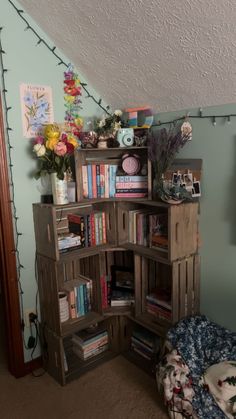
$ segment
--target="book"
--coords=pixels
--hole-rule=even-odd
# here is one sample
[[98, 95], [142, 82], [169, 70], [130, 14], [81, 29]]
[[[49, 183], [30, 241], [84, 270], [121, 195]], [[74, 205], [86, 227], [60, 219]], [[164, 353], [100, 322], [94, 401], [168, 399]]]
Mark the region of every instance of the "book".
[[97, 198], [101, 198], [101, 192], [100, 177], [100, 166], [98, 163], [96, 166], [96, 180], [97, 194]]
[[80, 331], [73, 334], [73, 338], [77, 340], [78, 342], [79, 343], [83, 345], [88, 344], [88, 342], [91, 342], [96, 340], [103, 336], [107, 335], [108, 333], [105, 327], [99, 326], [100, 327], [84, 329]]
[[92, 167], [91, 165], [87, 165], [87, 171], [88, 187], [88, 198], [91, 199], [93, 198], [92, 181]]
[[135, 175], [131, 176], [118, 175], [117, 177], [116, 175], [116, 183], [121, 182], [144, 182], [142, 181], [148, 182], [148, 176]]
[[75, 294], [74, 289], [67, 291], [68, 296], [69, 310], [70, 314], [70, 318], [73, 319], [77, 317], [76, 309], [76, 305]]
[[94, 164], [92, 164], [92, 198], [97, 198], [97, 178], [96, 165]]
[[115, 186], [117, 190], [122, 189], [130, 190], [135, 189], [143, 189], [147, 190], [148, 186], [148, 182], [146, 180], [145, 182], [141, 181], [136, 181], [138, 182], [116, 182]]
[[167, 249], [168, 247], [168, 217], [167, 213], [162, 213], [158, 214], [151, 214], [149, 217], [150, 239], [150, 247], [161, 247]]
[[134, 192], [130, 193], [126, 192], [119, 192], [121, 193], [116, 193], [115, 196], [117, 198], [145, 198], [147, 196], [147, 192], [138, 193]]
[[88, 178], [87, 165], [82, 165], [82, 182], [83, 192], [83, 196], [84, 198], [88, 198], [89, 197], [88, 194]]
[[108, 344], [106, 344], [102, 346], [95, 349], [89, 353], [87, 354], [83, 354], [77, 347], [73, 345], [72, 348], [73, 352], [81, 359], [85, 361], [86, 360], [95, 356], [101, 353], [106, 351], [108, 348]]
[[108, 343], [108, 334], [107, 334], [103, 336], [102, 335], [99, 339], [92, 341], [94, 342], [88, 342], [87, 344], [83, 345], [81, 345], [73, 336], [71, 340], [74, 345], [82, 352], [85, 353], [87, 353], [107, 343]]
[[115, 197], [116, 187], [116, 174], [118, 166], [119, 165], [110, 165], [109, 168], [109, 196], [110, 198]]

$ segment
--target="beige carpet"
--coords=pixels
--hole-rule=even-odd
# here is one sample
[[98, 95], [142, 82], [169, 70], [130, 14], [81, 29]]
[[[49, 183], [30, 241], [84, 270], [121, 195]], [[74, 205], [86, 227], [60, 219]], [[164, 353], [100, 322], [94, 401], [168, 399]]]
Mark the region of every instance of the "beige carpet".
[[155, 381], [144, 372], [120, 356], [83, 375], [84, 376], [62, 387], [58, 384], [47, 374], [37, 379], [31, 375], [17, 380], [9, 374], [4, 363], [0, 364], [0, 419], [98, 419], [164, 419], [168, 417], [158, 395]]

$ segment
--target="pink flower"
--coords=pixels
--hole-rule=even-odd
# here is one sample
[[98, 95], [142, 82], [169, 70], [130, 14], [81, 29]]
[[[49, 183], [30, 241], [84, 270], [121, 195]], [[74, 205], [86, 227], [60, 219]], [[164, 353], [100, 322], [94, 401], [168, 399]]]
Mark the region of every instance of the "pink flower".
[[43, 144], [44, 142], [44, 137], [39, 135], [40, 136], [37, 136], [34, 140], [34, 144]]
[[64, 142], [60, 141], [54, 146], [54, 151], [56, 155], [60, 156], [64, 156], [66, 154], [67, 150], [66, 144]]

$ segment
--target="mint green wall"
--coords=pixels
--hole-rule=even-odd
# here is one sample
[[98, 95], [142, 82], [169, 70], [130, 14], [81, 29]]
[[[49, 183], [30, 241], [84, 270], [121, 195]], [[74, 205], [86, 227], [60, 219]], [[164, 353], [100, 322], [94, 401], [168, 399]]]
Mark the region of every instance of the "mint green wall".
[[[206, 314], [212, 319], [236, 331], [235, 319], [236, 315], [235, 303], [236, 287], [235, 275], [236, 271], [236, 200], [234, 192], [235, 186], [234, 174], [236, 170], [236, 118], [232, 118], [229, 126], [224, 119], [218, 120], [215, 128], [210, 119], [192, 120], [193, 130], [193, 139], [179, 155], [179, 157], [203, 158], [202, 192], [201, 204], [200, 227], [202, 244], [201, 251], [202, 260], [201, 269], [201, 311]], [[29, 177], [30, 171], [35, 167], [35, 163], [28, 153], [29, 140], [23, 138], [20, 107], [19, 86], [21, 82], [39, 84], [52, 86], [53, 92], [54, 116], [56, 121], [62, 121], [64, 116], [63, 87], [63, 75], [64, 67], [57, 65], [57, 61], [53, 54], [42, 45], [36, 46], [37, 41], [31, 31], [25, 31], [25, 25], [8, 2], [3, 2], [1, 9], [0, 26], [2, 26], [2, 45], [6, 53], [4, 60], [5, 67], [10, 71], [5, 75], [8, 105], [13, 107], [9, 114], [9, 125], [14, 129], [10, 134], [12, 144], [14, 148], [12, 153], [15, 190], [15, 202], [19, 219], [19, 231], [23, 233], [19, 240], [21, 263], [26, 267], [22, 271], [21, 280], [23, 292], [24, 309], [35, 308], [35, 297], [37, 288], [34, 276], [34, 266], [35, 248], [32, 212], [32, 202], [39, 202], [40, 196], [36, 181]], [[221, 114], [236, 113], [235, 104], [213, 108], [203, 109], [203, 114]], [[83, 115], [95, 115], [99, 113], [99, 109], [91, 100], [83, 98]], [[157, 118], [163, 121], [182, 116], [186, 111], [173, 113], [159, 114]], [[30, 18], [26, 15], [33, 27], [47, 40], [46, 36]], [[30, 351], [25, 349], [25, 361], [30, 360]], [[25, 329], [25, 340], [28, 340], [29, 330]], [[70, 61], [60, 53], [60, 55], [66, 62]], [[98, 96], [89, 85], [90, 92]], [[191, 114], [196, 114], [199, 110], [191, 110]], [[82, 80], [86, 81], [85, 77], [81, 76]], [[55, 45], [48, 40], [51, 46]], [[33, 356], [37, 356], [38, 350]]]
[[[201, 210], [200, 219], [200, 233], [202, 244], [200, 251], [201, 257], [201, 311], [220, 324], [236, 331], [236, 307], [235, 303], [236, 291], [236, 202], [235, 185], [236, 163], [236, 117], [232, 117], [229, 125], [225, 118], [216, 119], [216, 126], [214, 126], [211, 119], [192, 119], [193, 133], [193, 139], [182, 150], [177, 157], [196, 158], [203, 158]], [[203, 115], [215, 115], [236, 114], [236, 105], [222, 105], [222, 106], [203, 108]], [[199, 115], [199, 110], [188, 110], [157, 115], [157, 119], [165, 122], [184, 115], [189, 111], [191, 115]]]
[[[34, 272], [35, 245], [32, 212], [32, 203], [41, 201], [38, 189], [38, 183], [28, 175], [35, 167], [35, 162], [30, 156], [28, 152], [30, 140], [23, 138], [19, 90], [19, 84], [24, 83], [47, 85], [52, 87], [53, 95], [54, 115], [55, 121], [62, 122], [64, 118], [63, 83], [63, 76], [64, 66], [58, 66], [58, 61], [48, 49], [41, 44], [36, 47], [37, 39], [30, 30], [25, 31], [26, 24], [21, 19], [8, 1], [2, 1], [1, 5], [0, 26], [3, 27], [1, 39], [3, 50], [7, 53], [3, 56], [5, 68], [10, 69], [5, 75], [5, 80], [7, 91], [7, 101], [12, 110], [8, 112], [9, 125], [13, 130], [10, 134], [11, 143], [14, 148], [12, 152], [14, 184], [15, 188], [15, 203], [19, 219], [18, 224], [18, 230], [23, 234], [19, 239], [19, 247], [21, 263], [24, 267], [21, 275], [24, 309], [35, 308], [35, 298], [37, 289]], [[82, 97], [83, 105], [82, 116], [99, 114], [99, 109], [95, 103], [88, 99]], [[25, 15], [28, 21], [45, 40], [53, 47], [54, 45], [26, 13]], [[29, 362], [31, 351], [25, 349], [25, 360]], [[88, 83], [89, 92], [99, 98], [99, 96]], [[29, 330], [25, 328], [25, 341], [28, 342]], [[65, 62], [70, 62], [63, 54], [57, 51]], [[86, 82], [85, 78], [78, 72], [82, 81]], [[38, 355], [39, 350], [35, 350], [34, 356]], [[20, 5], [15, 1], [16, 6], [21, 9]]]

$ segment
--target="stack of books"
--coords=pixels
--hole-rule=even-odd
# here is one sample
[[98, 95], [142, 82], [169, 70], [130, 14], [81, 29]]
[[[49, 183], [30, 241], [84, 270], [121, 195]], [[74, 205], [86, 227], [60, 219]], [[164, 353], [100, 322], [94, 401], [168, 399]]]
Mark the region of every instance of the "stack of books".
[[93, 332], [87, 329], [81, 331], [77, 333], [72, 336], [72, 344], [73, 342], [72, 348], [73, 352], [81, 359], [85, 361], [86, 360], [95, 356], [107, 350], [108, 348], [108, 333], [106, 329], [100, 328], [96, 328]]
[[110, 303], [111, 307], [130, 306], [135, 303], [134, 294], [131, 292], [126, 292], [118, 290], [112, 290], [111, 293], [111, 301]]
[[166, 320], [171, 320], [172, 307], [171, 306], [171, 294], [168, 290], [162, 289], [158, 289], [146, 296], [146, 306], [147, 312], [153, 315]]
[[154, 360], [155, 359], [155, 355], [159, 352], [160, 346], [160, 339], [156, 336], [155, 336], [150, 332], [146, 330], [142, 329], [143, 330], [139, 329], [140, 330], [134, 330], [131, 339], [131, 347], [133, 351], [134, 351], [144, 358], [150, 361]]
[[139, 175], [129, 176], [117, 175], [116, 177], [115, 192], [115, 197], [120, 198], [142, 198], [147, 197], [148, 193], [148, 177], [146, 176]]
[[61, 253], [66, 252], [69, 250], [76, 249], [83, 247], [81, 244], [81, 237], [73, 233], [65, 233], [63, 234], [59, 234], [58, 237], [58, 248]]

